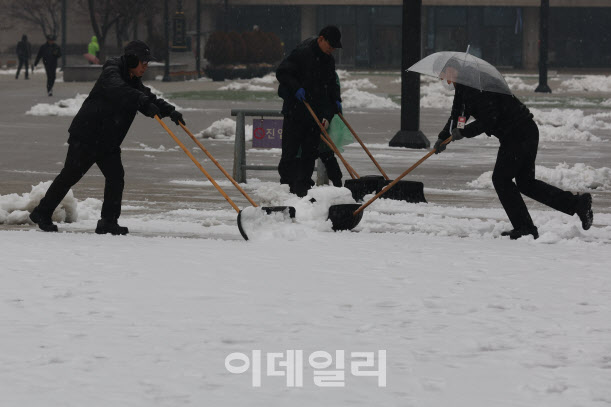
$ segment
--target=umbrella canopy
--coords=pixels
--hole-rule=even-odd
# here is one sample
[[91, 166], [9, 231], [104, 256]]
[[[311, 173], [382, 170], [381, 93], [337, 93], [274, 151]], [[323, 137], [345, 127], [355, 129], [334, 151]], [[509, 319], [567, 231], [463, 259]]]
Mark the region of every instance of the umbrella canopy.
[[512, 95], [512, 93], [503, 77], [494, 66], [483, 60], [467, 53], [459, 52], [444, 51], [429, 55], [407, 69], [407, 71], [412, 71], [446, 80], [448, 80], [483, 91], [488, 91]]

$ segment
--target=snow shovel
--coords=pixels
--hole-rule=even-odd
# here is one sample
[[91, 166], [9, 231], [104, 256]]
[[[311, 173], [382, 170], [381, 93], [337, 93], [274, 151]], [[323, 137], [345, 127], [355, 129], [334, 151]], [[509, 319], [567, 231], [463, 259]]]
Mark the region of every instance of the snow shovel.
[[352, 185], [360, 192], [356, 197], [353, 191], [353, 198], [356, 200], [361, 199], [365, 195], [377, 191], [380, 180], [378, 176], [374, 176], [360, 177], [352, 167], [345, 160], [337, 148], [326, 130], [317, 117], [309, 104], [305, 100], [304, 103], [312, 116], [318, 125], [322, 132], [321, 137], [322, 139], [342, 161], [352, 178], [352, 180], [347, 180], [345, 184]]
[[[390, 199], [401, 200], [414, 203], [426, 202], [423, 191], [423, 183], [414, 181], [401, 181], [386, 197]], [[365, 176], [360, 179], [367, 178], [372, 182], [377, 181], [378, 183], [375, 192], [379, 192], [392, 181], [389, 178], [351, 126], [340, 112], [338, 115], [380, 172], [383, 176]], [[354, 180], [346, 180], [345, 187], [351, 190], [354, 199], [357, 201], [361, 200], [364, 196], [374, 191], [363, 190]]]
[[[213, 185], [230, 204], [238, 214], [237, 222], [240, 233], [245, 240], [249, 239], [241, 224], [241, 216], [242, 212], [236, 204], [229, 197], [216, 182], [212, 177], [203, 167], [186, 147], [174, 134], [160, 118], [155, 114], [155, 118], [194, 163]], [[284, 213], [289, 215], [290, 219], [295, 217], [295, 209], [292, 207], [283, 207]], [[267, 214], [271, 214], [273, 212], [278, 212], [273, 208], [280, 208], [278, 207], [264, 208], [263, 209]], [[257, 205], [249, 199], [253, 204], [253, 208], [257, 208]], [[202, 150], [203, 146], [201, 146]]]
[[[343, 157], [337, 148], [326, 130], [317, 117], [309, 104], [305, 100], [304, 103], [321, 130], [322, 131], [321, 138], [341, 160], [351, 176], [353, 180], [347, 180], [346, 183], [351, 182], [358, 186], [359, 191], [363, 191], [361, 198], [368, 193], [375, 192], [378, 188], [379, 180], [377, 176], [373, 177], [360, 177], [356, 172], [347, 162]], [[354, 199], [354, 192], [353, 197]]]
[[[350, 230], [357, 226], [362, 218], [364, 209], [389, 190], [403, 178], [437, 151], [433, 149], [394, 180], [384, 187], [384, 188], [368, 201], [359, 207], [352, 204], [343, 204], [330, 206], [328, 219], [332, 221], [332, 227], [334, 231], [343, 230]], [[451, 136], [443, 142], [442, 145], [448, 144], [452, 140], [452, 136]]]
[[[180, 123], [180, 126], [217, 167], [227, 178], [242, 194], [251, 204], [255, 208], [259, 207], [244, 190], [201, 143], [197, 139], [192, 133], [184, 124]], [[268, 215], [279, 212], [284, 213], [288, 213], [290, 218], [295, 218], [296, 211], [294, 207], [288, 206], [273, 206], [269, 207], [260, 207]], [[239, 211], [237, 221], [240, 232], [245, 239], [245, 240], [249, 240], [242, 224], [243, 216], [243, 211]]]

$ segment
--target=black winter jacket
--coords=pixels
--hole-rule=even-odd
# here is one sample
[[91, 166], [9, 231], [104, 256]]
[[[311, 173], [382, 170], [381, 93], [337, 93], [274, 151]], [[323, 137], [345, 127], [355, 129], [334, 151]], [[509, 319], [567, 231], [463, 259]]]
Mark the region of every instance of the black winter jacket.
[[474, 116], [474, 121], [465, 126], [462, 132], [464, 137], [471, 138], [485, 132], [489, 136], [494, 135], [503, 143], [518, 141], [523, 137], [522, 133], [516, 130], [522, 125], [533, 118], [528, 108], [513, 95], [482, 91], [459, 84], [455, 84], [455, 94], [452, 107], [451, 115], [439, 136], [440, 140], [449, 138], [450, 122], [453, 121], [452, 128], [456, 128], [458, 117], [464, 115], [468, 121], [470, 116]]
[[39, 51], [35, 60], [34, 65], [37, 65], [41, 57], [45, 66], [57, 66], [57, 59], [61, 57], [62, 53], [60, 48], [57, 44], [53, 44], [45, 43], [39, 49]]
[[334, 57], [323, 53], [317, 43], [317, 36], [301, 42], [279, 65], [276, 72], [276, 76], [279, 82], [278, 95], [284, 100], [282, 113], [293, 117], [298, 120], [303, 120], [311, 117], [304, 104], [296, 99], [295, 94], [299, 88], [304, 88], [307, 100], [320, 119], [325, 118], [330, 120], [337, 111], [336, 101], [341, 101], [340, 89], [336, 79]]
[[143, 86], [141, 79], [136, 77], [130, 78], [124, 57], [108, 59], [97, 81], [75, 117], [69, 129], [70, 136], [68, 142], [72, 143], [79, 142], [94, 148], [98, 151], [111, 151], [119, 149], [135, 117], [137, 111], [142, 109], [150, 102], [155, 104], [160, 109], [161, 117], [167, 116], [176, 109], [164, 100], [155, 96], [148, 87]]
[[24, 60], [29, 60], [31, 57], [31, 46], [27, 39], [25, 40], [19, 41], [16, 48], [16, 52], [19, 59]]

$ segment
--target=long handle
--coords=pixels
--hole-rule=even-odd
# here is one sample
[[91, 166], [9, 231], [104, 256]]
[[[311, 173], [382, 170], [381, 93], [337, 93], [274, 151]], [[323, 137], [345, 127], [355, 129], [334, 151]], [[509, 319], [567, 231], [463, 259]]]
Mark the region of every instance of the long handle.
[[181, 127], [200, 148], [217, 167], [232, 183], [243, 195], [254, 207], [258, 206], [240, 186], [233, 178], [209, 152], [197, 139], [189, 130], [185, 125], [179, 122]]
[[215, 187], [222, 195], [231, 205], [239, 214], [240, 210], [237, 206], [228, 196], [215, 181], [210, 175], [201, 165], [197, 160], [191, 153], [184, 145], [173, 133], [167, 126], [159, 117], [158, 115], [155, 115], [155, 118], [182, 149], [202, 172]]
[[357, 140], [367, 154], [381, 173], [387, 181], [389, 178], [387, 175], [372, 155], [368, 149], [362, 141], [357, 135], [356, 133], [344, 117], [342, 113], [338, 113], [338, 114], [341, 119], [351, 132], [356, 140]]
[[319, 120], [309, 104], [309, 103], [304, 100], [303, 102], [318, 125], [322, 132], [321, 137], [332, 150], [341, 160], [353, 179], [357, 178], [358, 179], [360, 178], [354, 169], [348, 164], [339, 151], [328, 134], [326, 130]]
[[[378, 193], [368, 201], [357, 209], [353, 214], [353, 217], [357, 215], [373, 202], [395, 185], [397, 183], [414, 169], [436, 152], [436, 149], [433, 149], [413, 165], [385, 187]], [[443, 142], [442, 145], [448, 144], [452, 140], [452, 136], [451, 136]]]

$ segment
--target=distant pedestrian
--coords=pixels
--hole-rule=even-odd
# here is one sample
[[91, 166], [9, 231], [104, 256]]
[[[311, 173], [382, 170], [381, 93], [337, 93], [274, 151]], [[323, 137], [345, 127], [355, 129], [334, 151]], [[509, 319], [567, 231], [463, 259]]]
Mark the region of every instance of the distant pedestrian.
[[35, 68], [42, 57], [47, 77], [47, 87], [48, 97], [53, 95], [52, 91], [56, 78], [57, 60], [62, 56], [60, 47], [55, 43], [56, 37], [53, 35], [47, 35], [47, 42], [41, 46], [34, 63]]
[[[100, 48], [98, 42], [97, 36], [92, 36], [91, 41], [88, 45], [88, 53], [94, 57], [99, 59], [99, 52]], [[89, 64], [93, 64], [93, 62], [89, 60]]]
[[121, 213], [122, 196], [124, 187], [124, 170], [121, 158], [121, 145], [138, 111], [148, 117], [170, 117], [173, 122], [185, 124], [182, 114], [172, 105], [154, 95], [149, 88], [143, 85], [141, 78], [147, 69], [149, 61], [153, 60], [149, 48], [144, 42], [136, 40], [131, 42], [125, 47], [123, 56], [107, 60], [97, 81], [72, 122], [69, 130], [68, 151], [64, 166], [60, 173], [54, 180], [43, 198], [30, 215], [30, 219], [43, 231], [56, 232], [58, 227], [52, 222], [52, 214], [70, 189], [81, 179], [95, 162], [105, 177], [104, 198], [101, 213], [95, 232], [101, 234], [124, 235], [128, 233], [128, 228], [118, 225], [118, 219]]
[[[304, 104], [305, 100], [309, 103], [323, 125], [327, 128], [335, 113], [341, 111], [340, 87], [336, 81], [335, 62], [332, 54], [335, 49], [342, 47], [340, 30], [334, 26], [327, 26], [321, 30], [318, 36], [307, 39], [297, 46], [288, 57], [283, 60], [276, 71], [276, 76], [279, 82], [278, 95], [284, 99], [282, 110], [284, 117], [282, 147], [282, 153], [278, 169], [281, 183], [289, 184], [291, 192], [300, 197], [305, 196], [310, 188], [315, 161], [319, 157], [320, 130]], [[333, 174], [335, 181], [341, 180], [341, 174]], [[301, 147], [301, 157], [297, 158], [297, 153]]]
[[25, 66], [25, 79], [29, 79], [28, 71], [29, 69], [29, 61], [31, 57], [31, 45], [28, 40], [27, 35], [23, 34], [21, 41], [18, 42], [16, 49], [16, 51], [19, 63], [17, 70], [15, 79], [18, 79], [22, 66]]
[[[483, 133], [496, 136], [500, 142], [500, 146], [492, 177], [492, 183], [513, 227], [510, 231], [502, 232], [501, 236], [508, 236], [513, 240], [529, 235], [538, 238], [538, 229], [534, 224], [521, 194], [525, 195], [554, 209], [569, 215], [578, 214], [584, 230], [588, 230], [593, 223], [592, 198], [590, 194], [574, 194], [551, 185], [535, 178], [535, 164], [539, 140], [539, 130], [529, 109], [513, 95], [479, 90], [456, 82], [469, 76], [468, 67], [461, 70], [461, 65], [457, 63], [448, 63], [444, 69], [440, 77], [456, 88], [450, 117], [435, 144], [436, 154], [445, 150], [446, 146], [441, 143], [451, 135], [454, 142], [464, 138], [471, 138]], [[476, 120], [471, 123], [465, 124], [471, 116]], [[452, 124], [458, 125], [452, 129]]]

